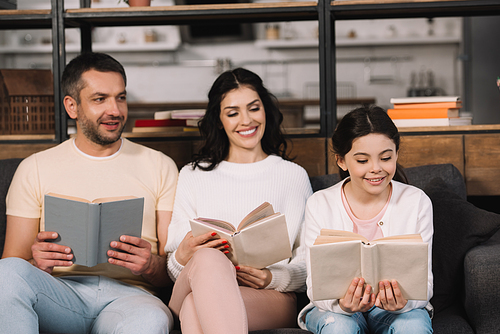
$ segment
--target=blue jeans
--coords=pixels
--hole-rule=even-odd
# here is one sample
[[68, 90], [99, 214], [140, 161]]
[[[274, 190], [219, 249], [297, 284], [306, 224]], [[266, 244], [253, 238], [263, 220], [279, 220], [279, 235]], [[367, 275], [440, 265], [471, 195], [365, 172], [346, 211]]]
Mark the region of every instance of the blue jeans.
[[60, 333], [148, 333], [168, 333], [169, 329], [173, 324], [173, 319], [170, 311], [161, 300], [140, 288], [101, 276], [77, 276], [56, 278], [45, 272], [38, 269], [26, 261], [18, 258], [8, 258], [0, 260], [0, 332], [5, 333], [21, 333], [26, 334], [43, 332]]
[[315, 307], [306, 314], [305, 324], [308, 330], [316, 334], [347, 333], [366, 334], [371, 333], [375, 334], [390, 333], [418, 334], [429, 333], [433, 333], [431, 321], [428, 312], [424, 309], [415, 309], [405, 313], [397, 314], [386, 311], [376, 307], [371, 308], [369, 311], [362, 313], [358, 312], [351, 316], [321, 310]]

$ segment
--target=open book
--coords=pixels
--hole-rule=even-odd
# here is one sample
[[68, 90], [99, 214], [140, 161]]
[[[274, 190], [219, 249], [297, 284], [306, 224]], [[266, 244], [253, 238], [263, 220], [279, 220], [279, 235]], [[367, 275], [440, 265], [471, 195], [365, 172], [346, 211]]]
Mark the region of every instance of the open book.
[[107, 262], [107, 252], [110, 248], [110, 241], [119, 241], [120, 235], [128, 235], [137, 237], [141, 236], [144, 205], [144, 198], [138, 198], [130, 196], [122, 197], [103, 198], [90, 201], [80, 198], [51, 193], [45, 195], [45, 230], [57, 232], [59, 236], [54, 242], [70, 247], [74, 256], [72, 261], [77, 265], [92, 266]]
[[322, 229], [314, 244], [310, 248], [310, 267], [312, 283], [312, 300], [339, 299], [343, 298], [354, 277], [364, 277], [366, 284], [372, 285], [373, 293], [378, 294], [378, 282], [385, 279], [396, 279], [404, 297], [408, 300], [427, 300], [428, 266], [428, 244], [423, 242], [420, 234], [413, 234], [387, 237], [371, 241], [358, 234], [346, 231]]
[[261, 269], [282, 260], [292, 256], [285, 216], [279, 213], [275, 213], [270, 203], [265, 202], [251, 212], [235, 227], [230, 223], [219, 220], [207, 218], [201, 218], [191, 219], [190, 222], [193, 235], [198, 236], [212, 231], [217, 232], [220, 237], [227, 240], [230, 247], [229, 259], [236, 265], [243, 265]]

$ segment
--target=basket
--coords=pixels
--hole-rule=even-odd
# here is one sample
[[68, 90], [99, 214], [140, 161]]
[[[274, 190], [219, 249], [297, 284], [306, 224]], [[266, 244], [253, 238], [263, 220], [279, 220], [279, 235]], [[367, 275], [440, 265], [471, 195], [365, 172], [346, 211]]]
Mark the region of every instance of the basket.
[[55, 131], [55, 120], [53, 86], [53, 77], [50, 70], [0, 69], [0, 134], [6, 135], [11, 134], [53, 134]]

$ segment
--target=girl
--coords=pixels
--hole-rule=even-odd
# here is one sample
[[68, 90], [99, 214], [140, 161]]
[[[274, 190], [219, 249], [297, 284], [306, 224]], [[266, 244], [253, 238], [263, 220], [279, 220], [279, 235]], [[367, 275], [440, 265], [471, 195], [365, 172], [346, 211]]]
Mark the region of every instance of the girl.
[[[305, 247], [299, 247], [306, 200], [312, 192], [308, 176], [304, 169], [287, 160], [286, 149], [287, 145], [279, 127], [283, 118], [272, 96], [263, 85], [262, 80], [253, 72], [240, 68], [221, 74], [215, 81], [209, 93], [209, 101], [206, 113], [198, 125], [205, 142], [194, 161], [182, 169], [179, 176], [172, 219], [168, 232], [168, 239], [165, 250], [168, 254], [167, 269], [175, 283], [169, 307], [179, 319], [183, 334], [196, 333], [246, 333], [251, 330], [285, 327], [294, 327], [296, 323], [296, 299], [294, 291], [304, 291], [306, 278]], [[189, 219], [199, 217], [215, 218], [238, 224], [244, 216], [265, 201], [271, 203], [275, 211], [285, 214], [294, 257], [265, 268], [236, 267], [227, 259], [227, 240], [221, 239], [215, 232], [195, 237], [190, 232]]]
[[[431, 247], [433, 232], [432, 209], [430, 199], [420, 190], [407, 184], [406, 178], [397, 163], [400, 138], [397, 128], [384, 110], [378, 107], [355, 109], [346, 115], [337, 126], [332, 138], [333, 150], [343, 181], [329, 188], [315, 193], [307, 202], [305, 224], [305, 244], [310, 247], [323, 228], [351, 231], [362, 235], [371, 240], [392, 235], [413, 234], [420, 234], [424, 242], [428, 242], [428, 296], [427, 301], [404, 300], [396, 280], [385, 280], [379, 283], [380, 292], [376, 295], [372, 293], [372, 287], [364, 282], [363, 278], [354, 278], [343, 299], [315, 301], [302, 310], [299, 316], [299, 325], [315, 333], [432, 333], [431, 320], [425, 306], [431, 307], [428, 301], [432, 297], [433, 279], [431, 268]], [[308, 296], [312, 297], [311, 280], [308, 261]]]

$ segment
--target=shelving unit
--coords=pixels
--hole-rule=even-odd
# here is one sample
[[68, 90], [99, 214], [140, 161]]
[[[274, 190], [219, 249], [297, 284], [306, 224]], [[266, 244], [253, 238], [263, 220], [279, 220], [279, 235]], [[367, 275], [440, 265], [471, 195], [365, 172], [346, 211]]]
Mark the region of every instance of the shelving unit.
[[[285, 1], [212, 5], [199, 5], [127, 8], [90, 8], [90, 0], [80, 0], [80, 8], [64, 10], [64, 0], [51, 0], [51, 10], [0, 10], [0, 29], [52, 29], [52, 45], [43, 46], [43, 52], [52, 52], [53, 65], [55, 101], [62, 101], [59, 83], [61, 75], [66, 63], [66, 52], [104, 50], [97, 44], [92, 45], [91, 30], [95, 27], [172, 25], [181, 25], [195, 22], [200, 23], [213, 21], [231, 23], [249, 23], [295, 21], [318, 21], [318, 39], [305, 41], [260, 41], [256, 44], [265, 48], [317, 48], [319, 61], [320, 103], [320, 120], [321, 128], [319, 132], [305, 131], [289, 135], [298, 151], [295, 155], [321, 155], [314, 160], [320, 165], [324, 163], [324, 168], [318, 168], [316, 174], [329, 171], [327, 141], [336, 126], [336, 117], [335, 113], [337, 102], [335, 94], [336, 80], [335, 65], [336, 61], [335, 48], [356, 45], [389, 45], [401, 43], [411, 43], [406, 40], [361, 41], [335, 40], [335, 21], [340, 20], [396, 18], [423, 18], [463, 16], [495, 15], [500, 13], [500, 0], [444, 0], [440, 1], [422, 0], [377, 0], [330, 1], [326, 0], [310, 1]], [[57, 102], [55, 107], [56, 131], [50, 139], [45, 136], [20, 138], [0, 137], [0, 144], [31, 143], [57, 144], [67, 138], [67, 119], [61, 102]], [[158, 144], [168, 142], [195, 142], [197, 139], [195, 135], [140, 138], [136, 134], [128, 136], [137, 141], [150, 142], [157, 140]], [[65, 31], [69, 28], [79, 28], [81, 32], [81, 46], [65, 45]], [[426, 39], [412, 41], [412, 43], [458, 43], [454, 38], [448, 40]], [[17, 52], [17, 49], [7, 50], [1, 52]], [[160, 46], [158, 50], [165, 50], [166, 46]], [[314, 149], [310, 149], [308, 145], [316, 145]]]

